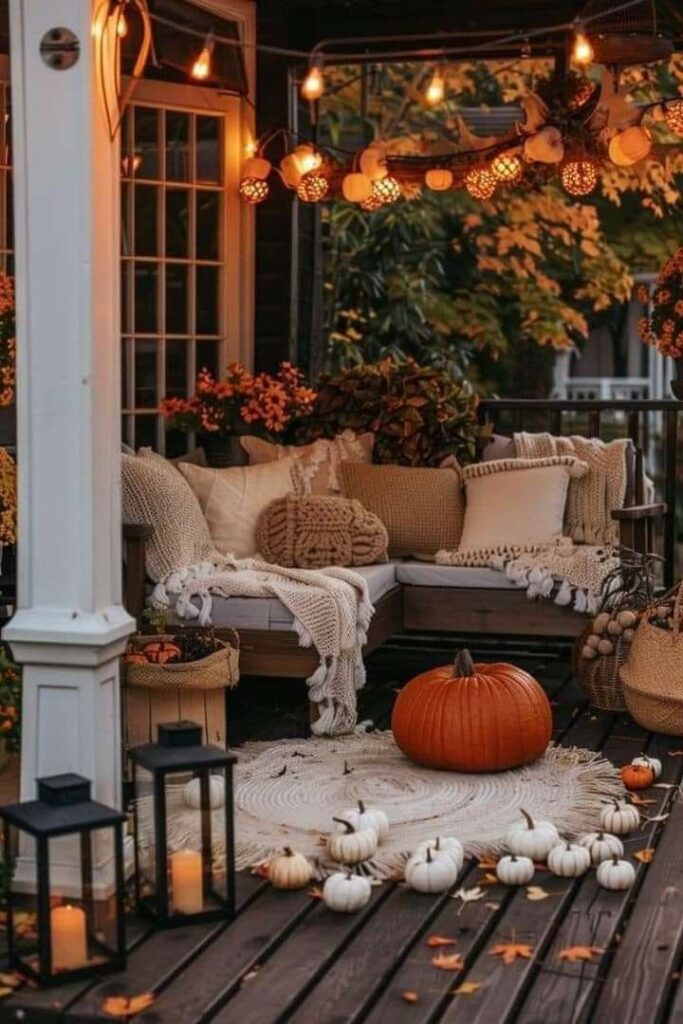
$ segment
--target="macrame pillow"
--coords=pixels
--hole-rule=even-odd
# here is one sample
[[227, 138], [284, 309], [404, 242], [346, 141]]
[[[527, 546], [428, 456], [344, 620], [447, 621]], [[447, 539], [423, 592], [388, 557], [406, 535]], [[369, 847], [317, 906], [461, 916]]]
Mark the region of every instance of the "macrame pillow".
[[302, 495], [310, 494], [336, 496], [344, 494], [339, 472], [340, 465], [347, 462], [369, 464], [372, 460], [374, 437], [372, 433], [357, 434], [348, 429], [332, 439], [320, 439], [303, 446], [286, 446], [275, 444], [254, 436], [241, 437], [241, 444], [248, 456], [251, 465], [266, 463], [290, 457], [295, 460], [292, 470], [292, 477], [295, 493]]
[[122, 454], [122, 515], [124, 524], [150, 524], [154, 531], [145, 546], [145, 562], [147, 575], [155, 583], [165, 580], [169, 574], [213, 557], [215, 553], [205, 518], [196, 497], [183, 477], [168, 461], [149, 450], [139, 456]]
[[439, 549], [457, 549], [461, 534], [464, 510], [460, 473], [458, 468], [433, 468], [386, 465], [359, 465], [345, 464], [340, 468], [347, 496], [358, 499], [364, 507], [375, 513], [386, 527], [389, 538], [389, 557], [411, 556], [431, 560]]
[[303, 496], [289, 495], [270, 504], [261, 515], [257, 530], [257, 542], [260, 553], [266, 561], [280, 566], [314, 569], [332, 566], [361, 566], [387, 561], [387, 531], [377, 516], [366, 510], [357, 500], [320, 496]]

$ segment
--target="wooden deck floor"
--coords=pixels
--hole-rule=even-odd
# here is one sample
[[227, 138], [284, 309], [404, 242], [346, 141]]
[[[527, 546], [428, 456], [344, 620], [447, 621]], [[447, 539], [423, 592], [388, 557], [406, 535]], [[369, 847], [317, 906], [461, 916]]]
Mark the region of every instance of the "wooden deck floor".
[[[421, 896], [400, 885], [377, 887], [367, 909], [359, 915], [335, 915], [306, 893], [276, 893], [261, 879], [244, 875], [239, 878], [240, 910], [235, 922], [151, 933], [137, 920], [129, 924], [130, 958], [127, 972], [85, 987], [76, 985], [47, 992], [24, 990], [0, 1006], [0, 1021], [53, 1022], [105, 1022], [102, 1005], [107, 995], [155, 993], [155, 1004], [134, 1020], [143, 1024], [272, 1024], [285, 1021], [295, 1024], [452, 1024], [572, 1024], [591, 1020], [600, 1024], [646, 1024], [668, 1021], [683, 1024], [683, 806], [677, 789], [683, 769], [682, 742], [645, 734], [628, 717], [589, 711], [577, 706], [578, 692], [560, 652], [551, 657], [527, 662], [545, 684], [554, 703], [556, 738], [564, 744], [593, 748], [619, 765], [645, 749], [663, 759], [663, 787], [651, 789], [645, 826], [625, 842], [630, 854], [652, 846], [652, 862], [638, 864], [637, 885], [628, 893], [608, 892], [597, 887], [594, 871], [579, 880], [558, 879], [545, 872], [534, 880], [550, 894], [544, 899], [530, 902], [525, 893], [495, 884], [487, 887], [485, 899], [464, 905], [448, 896]], [[301, 734], [306, 724], [301, 691], [247, 691], [243, 683], [231, 725], [235, 738]], [[416, 654], [383, 655], [372, 664], [372, 684], [364, 694], [360, 710], [385, 728], [396, 686], [419, 666], [444, 660], [442, 653], [423, 651]], [[465, 966], [456, 973], [433, 968], [426, 939], [434, 933], [455, 938]], [[533, 956], [507, 965], [489, 954], [496, 943], [513, 941], [530, 945]], [[600, 949], [591, 961], [568, 962], [558, 954], [572, 945]], [[485, 872], [470, 861], [455, 886], [469, 888], [481, 883]]]

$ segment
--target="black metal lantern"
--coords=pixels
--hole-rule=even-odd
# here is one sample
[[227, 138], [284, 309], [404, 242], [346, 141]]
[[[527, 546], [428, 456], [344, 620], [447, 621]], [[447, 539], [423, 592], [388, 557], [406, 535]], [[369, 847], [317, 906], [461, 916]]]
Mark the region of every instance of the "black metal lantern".
[[[91, 784], [85, 777], [69, 773], [37, 780], [38, 799], [0, 808], [6, 861], [8, 951], [11, 965], [42, 985], [66, 982], [125, 968], [123, 834], [125, 814], [91, 800]], [[98, 880], [94, 881], [94, 866], [98, 868]]]
[[237, 757], [216, 747], [201, 745], [202, 727], [190, 721], [158, 725], [158, 743], [139, 746], [129, 751], [134, 768], [133, 789], [135, 829], [136, 895], [139, 909], [165, 925], [233, 916], [235, 904], [233, 797], [232, 770]]

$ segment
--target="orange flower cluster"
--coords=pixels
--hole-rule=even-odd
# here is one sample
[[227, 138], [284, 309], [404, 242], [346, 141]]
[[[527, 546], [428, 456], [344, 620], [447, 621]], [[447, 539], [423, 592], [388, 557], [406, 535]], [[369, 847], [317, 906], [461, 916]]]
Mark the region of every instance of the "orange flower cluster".
[[652, 301], [652, 306], [649, 317], [640, 318], [639, 327], [641, 336], [646, 343], [655, 346], [661, 354], [675, 359], [683, 358], [683, 247], [666, 262], [657, 279]]
[[198, 375], [195, 394], [188, 399], [170, 398], [162, 400], [161, 411], [172, 426], [185, 431], [196, 431], [226, 435], [244, 434], [250, 428], [269, 434], [281, 434], [294, 419], [310, 415], [317, 393], [306, 386], [301, 372], [289, 363], [282, 363], [276, 375], [262, 373], [254, 376], [242, 364], [234, 363], [228, 366], [225, 379], [216, 380], [208, 370], [204, 369]]
[[0, 406], [4, 407], [9, 405], [13, 402], [15, 393], [15, 374], [16, 356], [15, 333], [15, 302], [13, 280], [6, 273], [0, 272]]
[[5, 448], [0, 447], [0, 544], [16, 544], [17, 483], [16, 465], [12, 457]]

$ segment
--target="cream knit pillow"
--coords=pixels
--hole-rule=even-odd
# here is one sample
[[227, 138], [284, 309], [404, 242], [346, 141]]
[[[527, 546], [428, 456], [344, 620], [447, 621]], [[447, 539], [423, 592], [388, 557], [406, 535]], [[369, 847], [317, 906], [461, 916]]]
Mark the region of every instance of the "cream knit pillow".
[[299, 495], [319, 495], [338, 496], [344, 492], [338, 469], [343, 462], [371, 464], [374, 441], [373, 433], [357, 434], [348, 429], [332, 439], [320, 439], [303, 446], [286, 446], [275, 444], [254, 436], [241, 437], [241, 444], [248, 456], [251, 466], [291, 457], [296, 460], [292, 473], [295, 492]]
[[292, 470], [294, 459], [289, 458], [254, 466], [238, 466], [220, 469], [204, 468], [182, 462], [177, 468], [189, 484], [197, 498], [204, 514], [213, 543], [221, 553], [232, 553], [237, 559], [257, 554], [256, 528], [261, 513], [272, 501], [285, 496], [292, 491]]

